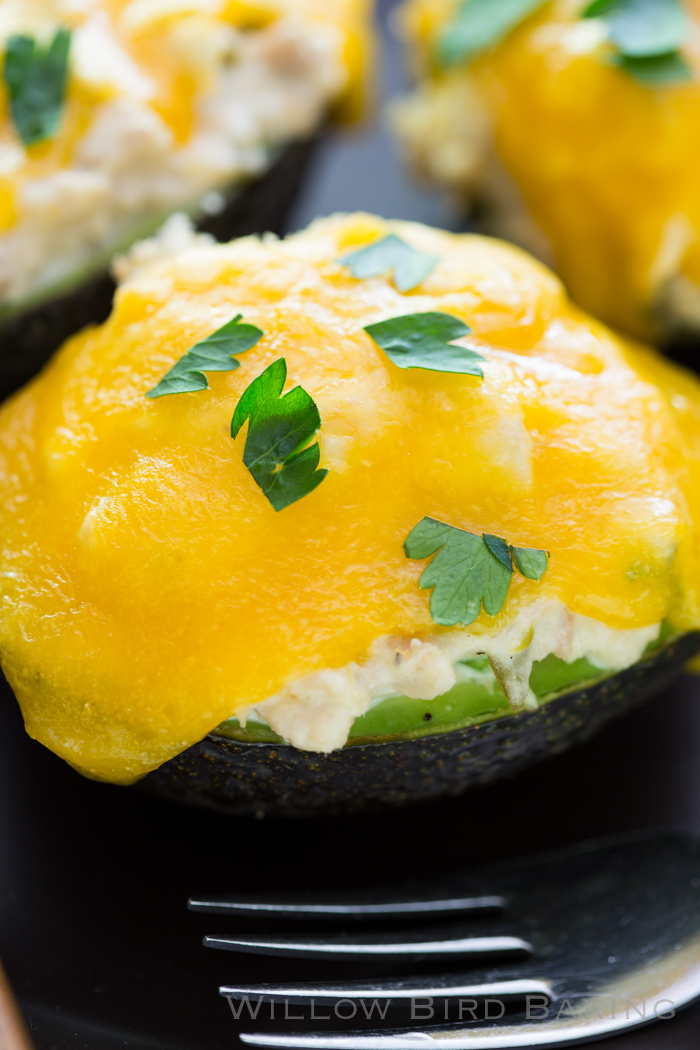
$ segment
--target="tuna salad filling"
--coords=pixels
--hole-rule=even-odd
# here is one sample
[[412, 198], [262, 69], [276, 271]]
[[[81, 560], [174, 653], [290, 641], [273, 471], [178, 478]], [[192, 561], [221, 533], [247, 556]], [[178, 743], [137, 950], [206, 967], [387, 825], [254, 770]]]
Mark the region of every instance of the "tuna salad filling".
[[[348, 83], [344, 33], [333, 24], [290, 14], [260, 28], [243, 30], [216, 17], [191, 14], [162, 22], [162, 52], [180, 68], [183, 98], [175, 97], [167, 113], [159, 103], [158, 67], [136, 62], [131, 44], [153, 28], [148, 22], [163, 17], [163, 6], [133, 0], [114, 19], [104, 10], [96, 10], [72, 31], [68, 98], [63, 124], [72, 122], [73, 94], [88, 95], [81, 133], [62, 145], [63, 157], [55, 164], [56, 143], [25, 147], [10, 126], [0, 140], [0, 307], [6, 313], [68, 287], [95, 270], [105, 267], [112, 253], [156, 229], [168, 213], [182, 207], [194, 214], [217, 214], [236, 187], [263, 173], [286, 142], [310, 136]], [[9, 26], [10, 33], [34, 31], [38, 37], [55, 27], [55, 16], [48, 12], [48, 26]], [[35, 153], [48, 148], [52, 154], [42, 161]]]
[[660, 623], [633, 629], [616, 629], [587, 616], [571, 612], [563, 603], [542, 600], [522, 609], [498, 634], [464, 629], [423, 637], [382, 636], [374, 641], [365, 662], [317, 671], [292, 681], [264, 702], [241, 710], [214, 731], [216, 735], [251, 741], [287, 742], [300, 749], [324, 753], [372, 738], [411, 737], [446, 731], [530, 709], [568, 688], [621, 671], [637, 662], [665, 634]]

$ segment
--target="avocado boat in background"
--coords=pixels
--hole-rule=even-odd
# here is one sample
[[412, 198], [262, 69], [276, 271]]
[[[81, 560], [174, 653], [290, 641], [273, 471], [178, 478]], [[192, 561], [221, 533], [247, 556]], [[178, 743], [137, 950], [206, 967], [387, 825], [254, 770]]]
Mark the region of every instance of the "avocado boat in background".
[[31, 734], [88, 776], [240, 812], [321, 812], [393, 804], [457, 791], [505, 774], [581, 739], [664, 683], [700, 648], [700, 382], [647, 349], [628, 345], [569, 303], [557, 278], [517, 248], [475, 235], [459, 235], [367, 215], [338, 215], [285, 239], [248, 237], [223, 245], [189, 231], [182, 215], [116, 262], [120, 285], [109, 321], [72, 338], [44, 371], [0, 410], [1, 659]]
[[369, 27], [369, 0], [252, 0], [248, 2], [181, 3], [146, 0], [100, 0], [85, 7], [55, 3], [7, 5], [2, 31], [4, 112], [0, 122], [0, 398], [26, 382], [70, 333], [107, 318], [115, 285], [108, 271], [113, 254], [156, 230], [171, 211], [186, 209], [201, 228], [222, 239], [269, 230], [280, 232], [318, 137], [330, 116], [351, 120], [359, 111], [364, 83]]
[[552, 0], [406, 0], [398, 15], [417, 81], [416, 91], [395, 106], [392, 120], [414, 170], [448, 188], [463, 208], [470, 209], [479, 229], [524, 246], [557, 270], [574, 300], [605, 322], [642, 339], [659, 342], [694, 342], [694, 353], [686, 359], [697, 367], [700, 332], [700, 201], [695, 174], [700, 160], [700, 4], [695, 0]]

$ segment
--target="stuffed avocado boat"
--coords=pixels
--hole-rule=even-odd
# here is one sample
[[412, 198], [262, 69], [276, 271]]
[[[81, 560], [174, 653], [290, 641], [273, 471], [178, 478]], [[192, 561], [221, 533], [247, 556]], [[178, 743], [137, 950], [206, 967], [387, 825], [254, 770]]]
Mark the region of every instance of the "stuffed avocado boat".
[[34, 374], [69, 333], [108, 317], [114, 285], [107, 273], [113, 254], [158, 229], [169, 213], [185, 208], [201, 226], [223, 240], [249, 233], [280, 229], [297, 190], [315, 140], [331, 116], [347, 119], [356, 115], [361, 101], [369, 24], [367, 0], [259, 0], [205, 3], [174, 0], [102, 0], [86, 5], [20, 2], [6, 5], [1, 33], [3, 110], [0, 131], [0, 395], [4, 396]]
[[417, 81], [416, 90], [393, 109], [394, 124], [415, 170], [448, 188], [472, 212], [480, 228], [524, 246], [558, 270], [574, 300], [611, 325], [647, 340], [697, 339], [700, 328], [700, 200], [694, 178], [700, 152], [700, 4], [690, 0], [406, 0], [398, 14]]
[[499, 776], [582, 738], [662, 684], [699, 649], [700, 382], [647, 349], [626, 343], [569, 303], [557, 278], [519, 249], [476, 235], [459, 235], [367, 215], [338, 215], [285, 239], [248, 237], [224, 245], [189, 230], [182, 215], [116, 263], [121, 282], [109, 321], [72, 338], [43, 372], [0, 410], [1, 652], [3, 669], [18, 698], [28, 732], [87, 776], [243, 812], [318, 812], [409, 801], [450, 792]]

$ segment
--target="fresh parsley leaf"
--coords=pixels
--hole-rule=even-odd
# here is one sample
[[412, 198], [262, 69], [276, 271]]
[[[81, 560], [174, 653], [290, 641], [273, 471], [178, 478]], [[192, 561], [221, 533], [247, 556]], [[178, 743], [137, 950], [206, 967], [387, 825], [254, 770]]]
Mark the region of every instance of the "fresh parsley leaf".
[[165, 375], [156, 386], [146, 393], [147, 398], [156, 398], [166, 395], [198, 391], [208, 388], [208, 381], [204, 372], [209, 371], [231, 371], [240, 367], [240, 362], [232, 356], [250, 350], [265, 335], [257, 326], [239, 323], [243, 315], [238, 314], [230, 321], [188, 350]]
[[451, 341], [469, 334], [471, 330], [465, 323], [448, 314], [437, 312], [429, 312], [418, 314], [404, 315], [366, 326], [365, 330], [396, 366], [406, 369], [413, 368], [472, 375], [483, 378], [483, 372], [478, 362], [487, 360], [473, 349], [451, 345]]
[[512, 547], [501, 538], [489, 534], [477, 535], [425, 516], [411, 531], [403, 546], [407, 558], [419, 560], [437, 554], [421, 575], [418, 586], [422, 589], [433, 588], [430, 603], [431, 617], [440, 625], [470, 625], [478, 616], [482, 605], [488, 615], [494, 616], [499, 613], [506, 599], [513, 571], [513, 562], [520, 573], [530, 579], [539, 581], [547, 568], [547, 553], [540, 550]]
[[27, 36], [10, 36], [7, 41], [3, 65], [3, 76], [8, 92], [12, 117], [16, 129], [25, 146], [30, 146], [52, 137], [57, 130], [65, 100], [71, 35], [67, 29], [58, 29], [48, 47], [42, 47], [34, 38]]
[[511, 574], [513, 570], [513, 563], [510, 549], [504, 540], [496, 536], [488, 534], [482, 534], [483, 541], [494, 556]]
[[580, 14], [580, 18], [596, 18], [603, 17], [616, 2], [616, 0], [593, 0]]
[[548, 564], [548, 552], [541, 550], [528, 548], [510, 547], [514, 564], [520, 574], [526, 578], [535, 581], [539, 581], [547, 570]]
[[617, 51], [616, 64], [644, 84], [652, 87], [693, 78], [693, 72], [679, 51], [689, 34], [690, 22], [680, 0], [595, 0], [582, 13], [582, 18], [603, 18], [607, 24], [610, 39]]
[[547, 0], [463, 0], [438, 42], [438, 56], [442, 66], [449, 66], [498, 44], [522, 21], [544, 4]]
[[322, 425], [315, 401], [299, 386], [281, 396], [287, 374], [286, 361], [281, 357], [254, 379], [244, 392], [236, 406], [231, 425], [231, 436], [235, 439], [247, 419], [249, 424], [243, 455], [243, 462], [275, 510], [280, 511], [313, 491], [327, 475], [327, 469], [316, 470], [320, 456], [319, 442], [304, 448]]
[[667, 56], [679, 49], [685, 41], [689, 33], [690, 23], [680, 0], [595, 0], [583, 11], [582, 18], [603, 18], [608, 25], [609, 37], [623, 56], [630, 58], [641, 58], [653, 56]]
[[468, 625], [476, 619], [483, 603], [485, 611], [490, 615], [496, 615], [505, 603], [512, 573], [491, 551], [482, 537], [448, 525], [426, 516], [411, 532], [405, 541], [404, 550], [409, 559], [422, 559], [438, 552], [436, 558], [424, 569], [418, 585], [423, 589], [434, 588], [430, 601], [431, 616], [436, 623], [446, 625]]
[[395, 235], [392, 234], [357, 251], [341, 257], [338, 261], [349, 267], [354, 277], [360, 279], [375, 277], [393, 271], [394, 282], [398, 290], [405, 293], [419, 286], [432, 271], [439, 261], [439, 257], [425, 253], [413, 248]]
[[679, 52], [674, 52], [670, 54], [640, 57], [621, 55], [617, 56], [616, 64], [643, 84], [650, 87], [662, 86], [666, 84], [692, 80], [694, 76], [693, 71]]

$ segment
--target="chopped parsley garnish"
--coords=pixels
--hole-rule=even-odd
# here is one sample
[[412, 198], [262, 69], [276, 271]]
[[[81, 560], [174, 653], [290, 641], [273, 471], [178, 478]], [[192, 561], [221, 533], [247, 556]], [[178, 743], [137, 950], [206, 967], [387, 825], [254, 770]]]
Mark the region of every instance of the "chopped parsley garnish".
[[442, 65], [449, 66], [498, 44], [523, 20], [544, 4], [546, 0], [463, 0], [438, 43], [438, 55]]
[[3, 77], [8, 91], [11, 115], [17, 132], [25, 146], [30, 146], [50, 138], [56, 133], [60, 120], [66, 93], [71, 35], [67, 29], [59, 29], [47, 46], [42, 46], [32, 37], [21, 35], [8, 37], [3, 65]]
[[653, 87], [681, 81], [693, 80], [693, 72], [679, 51], [665, 55], [642, 57], [635, 57], [622, 55], [618, 56], [617, 63], [622, 69], [629, 73], [646, 86]]
[[[689, 34], [690, 22], [681, 0], [594, 0], [582, 12], [580, 18], [604, 18], [608, 28], [609, 38], [616, 51], [615, 62], [640, 81], [651, 86], [692, 78], [692, 71], [679, 51]], [[485, 50], [496, 46], [523, 20], [544, 5], [545, 0], [462, 0], [453, 17], [438, 41], [438, 56], [442, 65], [447, 67], [466, 59], [472, 59]]]
[[622, 55], [633, 57], [643, 57], [668, 54], [678, 49], [686, 39], [689, 27], [687, 17], [679, 0], [594, 0], [582, 13], [582, 18], [602, 18], [606, 21], [610, 38]]
[[247, 419], [249, 424], [242, 460], [257, 484], [276, 511], [280, 511], [313, 491], [327, 475], [327, 469], [317, 469], [320, 453], [318, 442], [308, 446], [322, 424], [316, 404], [308, 393], [299, 386], [282, 395], [287, 374], [286, 361], [281, 357], [254, 379], [244, 392], [236, 406], [231, 425], [231, 436], [235, 439]]
[[512, 547], [510, 548], [515, 566], [520, 574], [526, 578], [535, 581], [539, 581], [546, 571], [548, 564], [549, 555], [546, 551], [532, 548], [524, 548]]
[[469, 348], [452, 345], [452, 341], [470, 334], [471, 330], [468, 325], [451, 315], [439, 312], [429, 312], [417, 314], [405, 315], [367, 326], [365, 330], [396, 366], [406, 369], [413, 368], [472, 375], [483, 378], [483, 372], [478, 363], [486, 360], [482, 355]]
[[616, 61], [621, 67], [641, 81], [651, 86], [690, 78], [692, 73], [679, 50], [688, 37], [690, 22], [680, 0], [594, 0], [582, 13], [582, 18], [601, 18], [606, 22], [609, 38], [617, 52]]
[[502, 608], [508, 593], [514, 565], [521, 574], [531, 580], [540, 580], [547, 569], [548, 553], [542, 550], [514, 547], [501, 538], [488, 534], [473, 534], [426, 516], [411, 531], [403, 546], [407, 558], [419, 560], [438, 554], [421, 574], [418, 586], [422, 589], [434, 588], [429, 602], [431, 615], [435, 623], [443, 625], [470, 625], [479, 615], [482, 605], [488, 615], [496, 616]]
[[252, 325], [239, 323], [243, 315], [238, 314], [230, 321], [188, 350], [165, 375], [156, 386], [146, 393], [147, 398], [156, 398], [167, 395], [204, 390], [208, 388], [207, 371], [231, 371], [240, 367], [240, 363], [233, 355], [244, 353], [257, 344], [264, 334], [260, 329]]
[[350, 268], [353, 277], [360, 279], [381, 276], [393, 270], [394, 283], [400, 292], [407, 292], [419, 286], [432, 271], [440, 257], [424, 253], [412, 247], [395, 235], [391, 234], [355, 252], [341, 257], [338, 261]]

